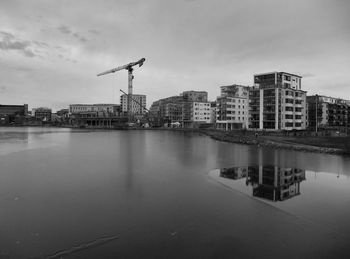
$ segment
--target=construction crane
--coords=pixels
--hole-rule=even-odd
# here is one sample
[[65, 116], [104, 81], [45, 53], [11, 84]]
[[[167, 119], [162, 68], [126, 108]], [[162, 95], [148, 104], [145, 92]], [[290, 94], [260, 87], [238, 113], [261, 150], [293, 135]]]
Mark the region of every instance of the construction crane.
[[134, 78], [132, 71], [133, 73], [133, 67], [137, 65], [139, 65], [139, 67], [141, 67], [145, 61], [145, 58], [143, 58], [135, 62], [132, 62], [128, 64], [114, 68], [98, 74], [97, 76], [100, 76], [105, 75], [110, 73], [114, 73], [121, 70], [128, 70], [128, 96], [127, 94], [128, 100], [127, 110], [129, 121], [130, 122], [132, 118], [132, 98], [133, 90], [132, 81]]

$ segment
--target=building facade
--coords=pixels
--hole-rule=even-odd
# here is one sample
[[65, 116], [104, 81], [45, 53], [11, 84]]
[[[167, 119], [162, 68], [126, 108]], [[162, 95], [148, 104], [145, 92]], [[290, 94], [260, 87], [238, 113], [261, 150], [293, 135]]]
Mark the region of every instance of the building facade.
[[210, 102], [192, 102], [191, 109], [191, 120], [195, 123], [210, 123]]
[[52, 114], [52, 110], [49, 108], [44, 107], [41, 107], [33, 109], [34, 110], [34, 114], [31, 114], [37, 119], [46, 122], [50, 122], [51, 120]]
[[301, 77], [296, 75], [283, 72], [273, 72], [271, 73], [254, 75], [254, 80], [255, 86], [249, 90], [249, 128], [253, 129], [268, 130], [302, 130], [306, 129], [306, 91], [301, 91]]
[[176, 122], [180, 123], [182, 127], [196, 127], [202, 124], [206, 124], [210, 123], [210, 102], [208, 102], [208, 93], [204, 91], [185, 91], [178, 96], [173, 96], [166, 98], [164, 98], [154, 102], [153, 103], [150, 109], [150, 116], [153, 121], [159, 121], [160, 125], [164, 124], [168, 124]]
[[246, 86], [237, 85], [233, 84], [235, 85], [221, 86], [221, 94], [218, 98], [217, 96], [216, 109], [217, 114], [216, 119], [216, 128], [221, 129], [227, 130], [248, 128], [248, 124], [249, 114], [248, 115], [249, 107], [249, 91], [250, 87]]
[[78, 115], [88, 117], [104, 117], [119, 116], [120, 114], [120, 105], [114, 104], [72, 104], [70, 105], [69, 106], [69, 113], [72, 115]]
[[[146, 109], [143, 107], [146, 107], [146, 95], [134, 94], [132, 96], [132, 113], [136, 115], [142, 115], [146, 113]], [[126, 113], [128, 109], [128, 95], [124, 94], [120, 96], [120, 102], [122, 110], [122, 112]]]
[[24, 117], [28, 115], [28, 104], [23, 104], [25, 105], [0, 105], [0, 124], [4, 125], [9, 124], [18, 123], [22, 123], [24, 119]]
[[317, 95], [313, 95], [311, 96], [307, 96], [308, 118], [308, 127], [311, 129], [316, 129], [316, 120], [317, 122], [317, 128], [330, 128], [337, 127], [335, 128], [347, 127], [349, 122], [350, 112], [350, 100], [347, 100], [325, 96]]

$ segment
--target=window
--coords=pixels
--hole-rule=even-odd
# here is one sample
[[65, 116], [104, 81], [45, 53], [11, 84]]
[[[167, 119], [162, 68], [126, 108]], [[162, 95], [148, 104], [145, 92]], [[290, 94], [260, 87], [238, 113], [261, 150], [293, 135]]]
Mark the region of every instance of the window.
[[291, 80], [291, 77], [287, 75], [284, 75], [284, 80], [289, 81]]

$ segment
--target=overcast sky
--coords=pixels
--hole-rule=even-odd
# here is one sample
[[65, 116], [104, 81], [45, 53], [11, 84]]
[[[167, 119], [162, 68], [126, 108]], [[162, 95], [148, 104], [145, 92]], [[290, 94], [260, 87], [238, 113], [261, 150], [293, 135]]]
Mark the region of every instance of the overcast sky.
[[220, 94], [219, 86], [231, 84], [253, 85], [253, 74], [274, 71], [285, 71], [303, 76], [301, 88], [311, 94], [319, 94], [350, 99], [350, 0], [279, 0], [203, 1], [187, 0], [169, 1], [161, 0], [127, 1], [57, 0], [0, 0], [0, 104], [19, 104], [28, 103], [30, 108], [45, 106], [56, 109], [67, 108], [70, 103], [119, 103], [120, 89], [127, 91], [127, 70], [99, 77], [95, 76], [100, 72], [144, 58], [147, 60], [142, 67], [134, 70], [134, 93], [146, 94], [148, 108], [157, 99], [179, 94], [186, 90], [204, 90], [208, 92], [210, 101]]

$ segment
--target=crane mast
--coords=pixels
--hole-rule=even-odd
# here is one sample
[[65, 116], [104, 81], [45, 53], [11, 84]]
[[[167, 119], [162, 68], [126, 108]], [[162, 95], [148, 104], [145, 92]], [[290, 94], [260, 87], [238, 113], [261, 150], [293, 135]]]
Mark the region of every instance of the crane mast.
[[97, 76], [100, 76], [105, 75], [110, 73], [114, 73], [121, 70], [128, 70], [128, 92], [127, 99], [128, 97], [127, 109], [129, 123], [132, 119], [133, 115], [132, 109], [132, 105], [133, 97], [132, 99], [133, 90], [133, 86], [132, 82], [134, 78], [133, 73], [133, 67], [137, 65], [139, 65], [139, 67], [141, 67], [145, 61], [145, 58], [143, 58], [135, 62], [132, 62], [128, 64], [114, 68], [98, 74]]

